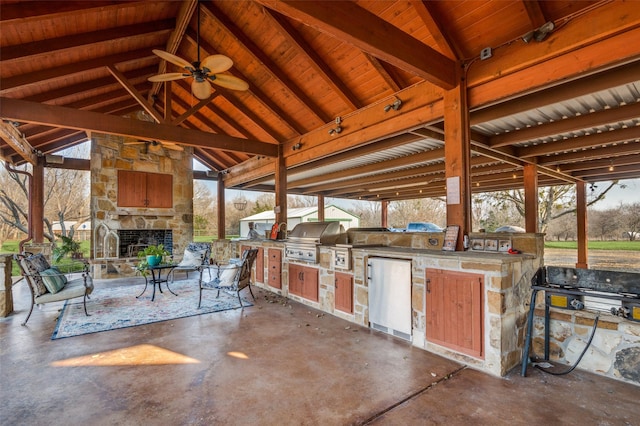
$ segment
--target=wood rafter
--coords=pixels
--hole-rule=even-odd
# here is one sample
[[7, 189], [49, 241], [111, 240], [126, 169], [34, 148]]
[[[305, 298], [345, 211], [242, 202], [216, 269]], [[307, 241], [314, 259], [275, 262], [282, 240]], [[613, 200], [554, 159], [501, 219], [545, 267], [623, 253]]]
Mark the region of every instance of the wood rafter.
[[[411, 72], [440, 87], [451, 90], [456, 84], [454, 78], [456, 74], [454, 61], [418, 41], [352, 2], [344, 1], [320, 2], [304, 2], [260, 0], [261, 4], [331, 35], [347, 42], [401, 69]], [[422, 52], [418, 56], [415, 52]], [[353, 24], [358, 21], [358, 25]]]

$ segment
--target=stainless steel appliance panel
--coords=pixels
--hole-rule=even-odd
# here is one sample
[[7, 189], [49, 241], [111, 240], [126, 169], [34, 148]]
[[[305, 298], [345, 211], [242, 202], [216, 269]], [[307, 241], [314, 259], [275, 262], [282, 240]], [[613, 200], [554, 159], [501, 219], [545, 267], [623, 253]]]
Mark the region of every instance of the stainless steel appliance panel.
[[370, 327], [404, 339], [411, 341], [412, 337], [411, 302], [411, 261], [407, 260], [383, 258], [369, 258], [368, 262], [369, 310], [369, 317]]

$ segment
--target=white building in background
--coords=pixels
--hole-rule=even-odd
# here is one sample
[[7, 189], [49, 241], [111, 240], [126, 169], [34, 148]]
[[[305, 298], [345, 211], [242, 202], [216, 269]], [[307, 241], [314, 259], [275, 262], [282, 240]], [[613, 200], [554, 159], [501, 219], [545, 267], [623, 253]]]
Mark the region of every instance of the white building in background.
[[[72, 226], [74, 230], [74, 239], [79, 240], [86, 240], [90, 239], [91, 235], [91, 221], [87, 221], [80, 223], [76, 221], [64, 221], [64, 226], [68, 233]], [[58, 222], [54, 222], [52, 225], [52, 229], [53, 233], [57, 235], [62, 232], [62, 225]]]
[[[265, 231], [270, 231], [275, 221], [275, 213], [271, 210], [269, 210], [241, 219], [240, 224], [240, 237], [246, 237], [249, 231], [248, 222], [255, 222], [255, 229], [259, 232], [261, 236], [265, 236]], [[324, 221], [339, 221], [345, 230], [355, 227], [359, 227], [360, 218], [334, 205], [328, 205], [324, 207], [325, 213]], [[305, 222], [318, 222], [318, 209], [316, 205], [312, 207], [294, 208], [288, 209], [287, 230], [292, 230], [297, 224]]]

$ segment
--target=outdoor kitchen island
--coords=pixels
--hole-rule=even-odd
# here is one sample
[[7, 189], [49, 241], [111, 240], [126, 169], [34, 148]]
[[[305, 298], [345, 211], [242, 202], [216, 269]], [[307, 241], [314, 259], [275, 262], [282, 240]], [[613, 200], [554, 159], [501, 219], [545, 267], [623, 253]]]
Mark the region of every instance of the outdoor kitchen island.
[[[531, 291], [531, 279], [543, 262], [543, 234], [471, 234], [470, 239], [509, 241], [510, 246], [519, 250], [522, 254], [475, 250], [455, 252], [442, 251], [442, 235], [430, 233], [414, 233], [373, 232], [369, 234], [358, 234], [356, 240], [347, 245], [320, 245], [317, 264], [290, 259], [284, 257], [285, 242], [268, 240], [256, 241], [243, 240], [232, 242], [232, 252], [237, 253], [248, 247], [262, 248], [264, 258], [255, 280], [257, 286], [365, 327], [370, 327], [370, 296], [368, 263], [373, 259], [392, 259], [410, 263], [408, 312], [401, 313], [410, 317], [410, 333], [395, 333], [391, 328], [386, 332], [400, 337], [416, 347], [436, 353], [501, 377], [520, 363], [525, 339], [526, 319]], [[280, 267], [280, 281], [271, 283], [271, 269]], [[341, 251], [348, 247], [350, 260], [346, 266], [341, 260]], [[280, 265], [273, 264], [274, 254]], [[391, 286], [403, 284], [394, 280]], [[392, 290], [388, 297], [392, 299], [395, 295]]]

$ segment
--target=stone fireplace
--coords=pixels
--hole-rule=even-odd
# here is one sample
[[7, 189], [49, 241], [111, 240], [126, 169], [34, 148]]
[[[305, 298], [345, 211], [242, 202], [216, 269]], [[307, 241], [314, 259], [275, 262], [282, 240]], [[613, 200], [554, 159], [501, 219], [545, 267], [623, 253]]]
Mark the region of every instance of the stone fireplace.
[[[134, 276], [137, 272], [135, 268], [138, 262], [137, 252], [147, 245], [163, 244], [169, 252], [181, 255], [184, 249], [193, 237], [193, 185], [192, 148], [186, 146], [183, 151], [167, 150], [160, 145], [153, 147], [142, 144], [124, 144], [129, 140], [125, 137], [93, 133], [92, 138], [91, 165], [91, 206], [93, 231], [91, 261], [93, 278], [107, 278], [127, 276]], [[138, 172], [167, 176], [171, 176], [171, 188], [160, 188], [163, 194], [167, 191], [173, 191], [166, 196], [172, 201], [168, 206], [156, 207], [137, 206], [133, 207], [119, 205], [118, 190], [119, 171]]]

